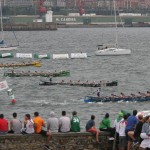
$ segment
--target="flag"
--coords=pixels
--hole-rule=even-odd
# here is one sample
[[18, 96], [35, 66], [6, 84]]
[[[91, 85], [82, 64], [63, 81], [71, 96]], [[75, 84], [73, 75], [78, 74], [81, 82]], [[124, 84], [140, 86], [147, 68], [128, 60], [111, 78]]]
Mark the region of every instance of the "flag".
[[1, 82], [0, 83], [0, 91], [7, 89], [8, 89], [8, 85], [6, 80]]

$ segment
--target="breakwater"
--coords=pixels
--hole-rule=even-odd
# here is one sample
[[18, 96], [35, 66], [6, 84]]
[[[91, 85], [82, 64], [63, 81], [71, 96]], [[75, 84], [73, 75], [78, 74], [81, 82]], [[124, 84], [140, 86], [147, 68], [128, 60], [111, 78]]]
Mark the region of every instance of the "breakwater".
[[46, 30], [51, 30], [49, 31], [57, 30], [57, 25], [56, 23], [52, 23], [38, 22], [34, 22], [30, 23], [10, 23], [12, 24], [8, 23], [4, 24], [4, 30], [7, 31], [31, 31]]
[[[112, 150], [113, 146], [113, 142], [108, 140], [108, 133], [101, 132], [99, 138], [100, 143], [97, 144], [95, 141], [95, 135], [86, 132], [78, 133], [73, 133], [69, 132], [71, 133], [52, 133], [51, 135], [51, 139], [49, 145], [50, 149], [53, 150], [96, 150]], [[45, 150], [43, 146], [45, 144], [46, 140], [46, 138], [40, 135], [34, 134], [30, 135], [6, 135], [0, 136], [0, 150]]]

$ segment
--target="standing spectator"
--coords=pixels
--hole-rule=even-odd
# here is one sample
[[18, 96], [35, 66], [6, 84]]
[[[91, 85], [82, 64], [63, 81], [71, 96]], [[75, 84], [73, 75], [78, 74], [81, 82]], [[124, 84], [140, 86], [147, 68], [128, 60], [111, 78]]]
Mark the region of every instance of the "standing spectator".
[[63, 133], [68, 132], [70, 131], [70, 118], [66, 116], [66, 111], [62, 111], [62, 117], [60, 117], [59, 122], [59, 128], [60, 132], [65, 132]]
[[138, 122], [136, 126], [134, 131], [130, 131], [128, 132], [128, 136], [133, 140], [133, 144], [136, 145], [137, 144], [141, 144], [142, 140], [140, 137], [141, 131], [142, 131], [143, 121], [143, 116], [142, 115], [138, 115]]
[[118, 117], [116, 118], [114, 122], [115, 134], [115, 138], [116, 144], [115, 142], [116, 150], [118, 150], [119, 149], [118, 144], [119, 146], [119, 124], [120, 122], [123, 118], [123, 114], [124, 113], [120, 112], [118, 113]]
[[50, 117], [47, 122], [47, 131], [54, 132], [58, 132], [59, 127], [59, 123], [58, 118], [55, 117], [55, 114], [52, 110], [50, 113]]
[[46, 127], [44, 120], [40, 117], [38, 112], [35, 112], [34, 115], [34, 119], [33, 120], [35, 128], [35, 133], [40, 134], [44, 136], [47, 136], [47, 139], [45, 147], [48, 148], [50, 147], [48, 145], [50, 140], [50, 135], [49, 131], [42, 130], [42, 127]]
[[97, 93], [97, 97], [100, 97], [101, 88], [98, 88]]
[[148, 116], [144, 119], [144, 123], [142, 129], [141, 135], [140, 135], [143, 140], [141, 143], [140, 148], [140, 150], [150, 150], [150, 116]]
[[13, 118], [10, 122], [10, 132], [8, 133], [20, 134], [21, 132], [22, 126], [22, 122], [18, 119], [17, 118], [17, 114], [15, 111], [13, 114]]
[[100, 131], [106, 131], [110, 132], [110, 136], [109, 140], [114, 140], [115, 128], [112, 128], [111, 126], [111, 122], [109, 118], [109, 114], [107, 113], [106, 113], [104, 118], [102, 120], [100, 124], [100, 128], [99, 126]]
[[26, 114], [24, 120], [24, 127], [22, 131], [22, 134], [33, 134], [34, 132], [34, 123], [32, 119], [31, 118], [30, 114]]
[[72, 114], [73, 116], [71, 119], [71, 127], [70, 131], [73, 132], [80, 132], [80, 120], [78, 116], [77, 117], [77, 112], [75, 111], [74, 110]]
[[133, 115], [129, 116], [127, 121], [126, 132], [125, 130], [126, 134], [126, 137], [128, 141], [128, 146], [127, 150], [131, 150], [132, 139], [128, 136], [128, 132], [130, 131], [134, 131], [135, 128], [138, 122], [138, 120], [136, 116], [137, 114], [137, 110], [133, 110]]
[[125, 129], [127, 124], [127, 115], [124, 115], [123, 119], [119, 122], [118, 130], [119, 136], [119, 150], [125, 150], [126, 146], [127, 146], [127, 142], [125, 133]]
[[5, 119], [3, 114], [0, 114], [0, 135], [3, 134], [7, 134], [8, 130], [8, 121]]
[[114, 123], [114, 128], [115, 128], [117, 133], [120, 133], [118, 132], [119, 128], [119, 124], [120, 122], [123, 118], [123, 114], [124, 113], [120, 112], [119, 111], [118, 116], [115, 120]]
[[95, 116], [93, 115], [91, 115], [91, 120], [88, 121], [86, 125], [86, 131], [89, 132], [97, 134], [96, 135], [96, 142], [99, 142], [99, 132], [95, 126], [95, 122], [94, 119], [95, 121]]

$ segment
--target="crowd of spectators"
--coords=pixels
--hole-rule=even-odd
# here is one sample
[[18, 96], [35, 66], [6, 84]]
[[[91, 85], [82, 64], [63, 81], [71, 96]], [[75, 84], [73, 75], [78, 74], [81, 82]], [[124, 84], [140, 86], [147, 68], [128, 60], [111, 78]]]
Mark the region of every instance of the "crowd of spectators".
[[[116, 150], [131, 150], [133, 145], [134, 147], [136, 144], [139, 148], [139, 150], [150, 150], [150, 116], [143, 117], [142, 115], [137, 115], [137, 110], [134, 110], [132, 115], [128, 114], [124, 114], [121, 112], [119, 112], [118, 116], [115, 120], [113, 126], [111, 126], [111, 121], [108, 113], [106, 113], [103, 119], [102, 118], [99, 126], [99, 130], [95, 125], [95, 116], [93, 115], [92, 114], [90, 119], [86, 124], [85, 128], [86, 132], [90, 132], [95, 134], [96, 136], [96, 142], [99, 143], [99, 135], [101, 131], [106, 131], [110, 133], [109, 141], [110, 140], [114, 140]], [[8, 133], [11, 134], [34, 134], [32, 133], [41, 134], [47, 137], [47, 140], [44, 146], [48, 147], [49, 142], [51, 138], [51, 133], [56, 132], [60, 132], [64, 133], [71, 132], [80, 132], [80, 119], [78, 116], [76, 111], [72, 111], [72, 117], [70, 118], [66, 116], [66, 111], [62, 111], [62, 116], [58, 119], [53, 111], [51, 111], [50, 114], [50, 118], [49, 118], [46, 123], [43, 118], [39, 116], [39, 113], [37, 112], [34, 113], [34, 118], [32, 119], [29, 113], [24, 116], [24, 121], [19, 120], [17, 117], [17, 113], [13, 113], [12, 116], [14, 118], [9, 121], [5, 119], [3, 114], [0, 114], [0, 135], [3, 135]]]

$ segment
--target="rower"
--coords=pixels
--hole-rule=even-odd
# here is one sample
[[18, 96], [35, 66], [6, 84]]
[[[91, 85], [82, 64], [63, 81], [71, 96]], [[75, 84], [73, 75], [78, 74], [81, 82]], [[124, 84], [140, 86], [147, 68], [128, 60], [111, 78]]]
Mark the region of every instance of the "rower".
[[63, 80], [59, 83], [62, 84], [64, 83], [64, 80]]
[[97, 93], [97, 97], [100, 97], [101, 88], [98, 88]]
[[148, 90], [146, 95], [149, 97], [150, 96], [150, 92]]
[[131, 94], [132, 98], [136, 98], [137, 96], [135, 94], [131, 93], [130, 96]]
[[121, 98], [125, 98], [126, 97], [125, 94], [121, 92], [120, 95]]
[[137, 93], [141, 95], [139, 96], [146, 96], [146, 94], [144, 93], [139, 92]]
[[77, 84], [80, 84], [80, 80], [79, 81], [78, 79]]
[[72, 84], [72, 80], [71, 81], [70, 79], [69, 84]]

